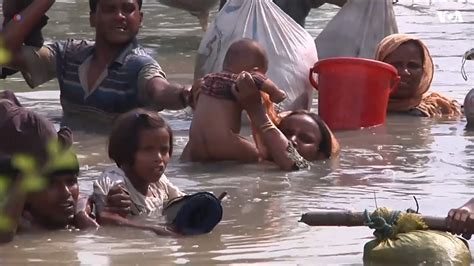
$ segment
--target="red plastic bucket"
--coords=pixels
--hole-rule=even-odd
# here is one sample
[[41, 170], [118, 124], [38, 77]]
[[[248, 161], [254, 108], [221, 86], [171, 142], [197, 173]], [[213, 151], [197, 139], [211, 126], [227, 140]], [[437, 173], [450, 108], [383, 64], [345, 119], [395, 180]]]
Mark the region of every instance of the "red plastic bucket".
[[[396, 88], [400, 80], [396, 68], [388, 64], [378, 61], [360, 58], [342, 57], [325, 59], [317, 62], [310, 70], [310, 83], [319, 91], [318, 102], [319, 116], [325, 121], [332, 130], [342, 130], [355, 129], [374, 126], [385, 123], [389, 96], [392, 91]], [[318, 73], [318, 83], [314, 78], [314, 73]]]

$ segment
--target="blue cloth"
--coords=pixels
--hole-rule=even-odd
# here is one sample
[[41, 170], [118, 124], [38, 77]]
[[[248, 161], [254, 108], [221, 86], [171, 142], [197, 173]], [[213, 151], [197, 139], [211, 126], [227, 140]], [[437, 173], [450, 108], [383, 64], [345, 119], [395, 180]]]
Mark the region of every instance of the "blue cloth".
[[212, 231], [217, 224], [221, 221], [223, 214], [223, 209], [219, 199], [211, 193], [207, 192], [199, 192], [194, 194], [185, 196], [179, 199], [179, 201], [172, 202], [167, 208], [172, 208], [172, 204], [179, 204], [178, 202], [184, 201], [183, 204], [172, 222], [177, 231], [185, 235], [195, 235], [208, 233]]

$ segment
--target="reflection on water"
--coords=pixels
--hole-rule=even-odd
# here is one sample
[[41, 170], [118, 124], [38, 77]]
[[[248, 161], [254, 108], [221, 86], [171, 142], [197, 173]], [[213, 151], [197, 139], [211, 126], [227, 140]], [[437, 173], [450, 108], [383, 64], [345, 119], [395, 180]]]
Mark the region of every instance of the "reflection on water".
[[[367, 228], [312, 228], [297, 222], [303, 212], [320, 209], [347, 209], [360, 211], [375, 208], [374, 191], [379, 206], [387, 206], [402, 210], [415, 207], [412, 195], [417, 196], [422, 212], [431, 215], [445, 215], [451, 207], [459, 206], [473, 196], [474, 182], [471, 178], [474, 167], [474, 133], [464, 130], [465, 121], [433, 120], [400, 116], [388, 118], [387, 125], [358, 131], [337, 132], [342, 148], [341, 158], [332, 162], [321, 162], [314, 165], [311, 170], [295, 173], [282, 173], [271, 164], [242, 166], [230, 163], [214, 164], [180, 164], [177, 159], [186, 142], [190, 119], [189, 112], [166, 112], [162, 112], [176, 132], [176, 153], [167, 171], [172, 180], [186, 192], [208, 190], [217, 194], [226, 190], [230, 194], [223, 203], [225, 211], [222, 223], [209, 235], [190, 238], [159, 238], [150, 233], [114, 228], [103, 228], [97, 232], [55, 232], [21, 235], [12, 243], [0, 248], [0, 264], [39, 262], [46, 264], [169, 264], [173, 263], [230, 264], [270, 262], [282, 263], [361, 264], [363, 244], [371, 238], [371, 231]], [[472, 20], [474, 4], [454, 4], [461, 10], [465, 24], [441, 24], [436, 14], [437, 6], [417, 5], [411, 6], [411, 0], [401, 0], [396, 10], [400, 31], [417, 34], [426, 41], [433, 55], [436, 66], [434, 90], [442, 92], [462, 102], [464, 96], [472, 85], [462, 79], [460, 71], [462, 53], [474, 46]], [[195, 55], [202, 33], [197, 20], [183, 11], [162, 6], [155, 1], [144, 1], [145, 21], [139, 37], [145, 47], [159, 61], [172, 81], [191, 82]], [[92, 181], [110, 163], [106, 155], [106, 139], [100, 131], [91, 131], [89, 123], [75, 124], [75, 148], [79, 154], [82, 166], [80, 185], [82, 190], [91, 192]], [[93, 31], [88, 25], [88, 1], [63, 1], [57, 2], [48, 14], [51, 18], [45, 34], [51, 40], [70, 38], [93, 38]], [[29, 91], [19, 75], [7, 81], [0, 81], [1, 89], [12, 89], [25, 92], [18, 95], [25, 105], [51, 118], [59, 125], [61, 114], [56, 81], [49, 82], [34, 92]], [[308, 31], [315, 37], [337, 10], [330, 7], [314, 10], [307, 22]], [[471, 61], [465, 66], [469, 77], [474, 78]]]

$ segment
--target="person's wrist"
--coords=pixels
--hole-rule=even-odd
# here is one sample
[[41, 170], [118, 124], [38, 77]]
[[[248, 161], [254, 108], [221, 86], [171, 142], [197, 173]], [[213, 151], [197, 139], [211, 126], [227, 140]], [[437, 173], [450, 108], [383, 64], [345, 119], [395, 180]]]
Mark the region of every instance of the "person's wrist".
[[271, 121], [267, 114], [264, 112], [256, 112], [251, 115], [250, 113], [249, 115], [250, 119], [255, 127], [260, 128], [265, 125], [269, 123], [271, 123]]
[[192, 94], [191, 93], [191, 86], [182, 86], [181, 90], [179, 95], [181, 103], [184, 108], [190, 106], [190, 102]]

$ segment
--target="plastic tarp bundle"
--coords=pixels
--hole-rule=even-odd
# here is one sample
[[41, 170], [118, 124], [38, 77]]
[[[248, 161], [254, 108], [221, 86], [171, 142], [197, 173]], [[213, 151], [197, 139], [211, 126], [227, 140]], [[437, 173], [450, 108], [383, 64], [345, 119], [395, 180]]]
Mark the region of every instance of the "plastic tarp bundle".
[[376, 47], [383, 38], [394, 33], [398, 33], [398, 29], [394, 12], [392, 0], [349, 0], [328, 24], [315, 40], [318, 52], [319, 58], [323, 59], [331, 57], [345, 57], [343, 56], [368, 58], [373, 59]]
[[447, 232], [428, 230], [428, 227], [420, 217], [412, 213], [407, 213], [393, 212], [385, 208], [379, 208], [371, 215], [370, 222], [366, 222], [370, 228], [376, 229], [374, 234], [377, 238], [365, 244], [363, 258], [365, 265], [379, 265], [383, 264], [396, 265], [470, 265], [472, 260], [470, 251], [466, 243], [461, 239]]
[[207, 29], [208, 20], [209, 16], [209, 12], [212, 8], [216, 6], [219, 0], [159, 0], [160, 3], [168, 6], [188, 11], [193, 15], [197, 17], [203, 30]]
[[376, 264], [407, 265], [470, 265], [471, 259], [471, 255], [469, 249], [463, 241], [457, 237], [447, 232], [434, 231], [428, 230], [419, 230], [406, 233], [399, 233], [395, 239], [387, 239], [382, 241], [374, 240], [366, 244], [364, 248], [364, 262]]
[[316, 48], [311, 35], [307, 32], [270, 0], [229, 0], [218, 14], [203, 38], [199, 47], [194, 79], [198, 79], [209, 73], [222, 71], [223, 60], [230, 45], [241, 38], [249, 38], [258, 42], [266, 51], [269, 61], [268, 77], [282, 89], [286, 91], [288, 98], [280, 104], [281, 109], [286, 110], [309, 109], [311, 104], [313, 88], [309, 82], [309, 70], [318, 59]]

